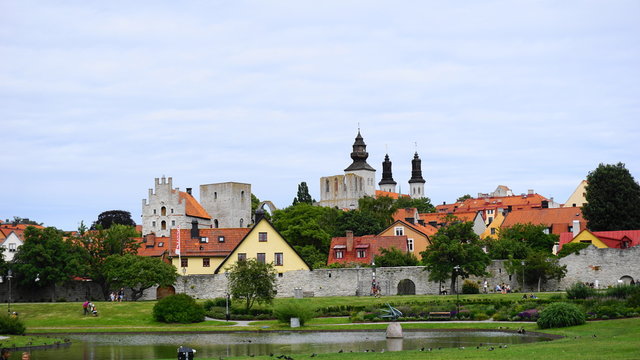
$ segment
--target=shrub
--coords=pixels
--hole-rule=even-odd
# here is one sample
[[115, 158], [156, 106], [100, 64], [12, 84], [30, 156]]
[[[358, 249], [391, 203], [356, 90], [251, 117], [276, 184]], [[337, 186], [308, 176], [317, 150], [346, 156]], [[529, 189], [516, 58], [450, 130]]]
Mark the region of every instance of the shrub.
[[5, 315], [0, 315], [0, 334], [24, 335], [26, 328], [23, 322], [17, 317], [12, 317]]
[[[226, 308], [226, 298], [213, 298], [215, 299], [210, 299], [205, 301], [203, 305], [203, 306], [206, 311], [210, 311], [212, 308], [217, 307], [222, 307]], [[229, 305], [231, 305], [231, 302], [229, 302]]]
[[606, 289], [606, 295], [609, 296], [623, 299], [635, 294], [640, 293], [640, 287], [632, 285], [620, 285]]
[[309, 320], [313, 319], [316, 315], [316, 311], [306, 303], [298, 301], [289, 301], [287, 302], [283, 302], [274, 307], [273, 313], [277, 320], [285, 324], [289, 324], [291, 318], [299, 318], [301, 327]]
[[528, 321], [536, 321], [539, 317], [539, 313], [537, 309], [528, 309], [517, 314], [517, 315], [521, 320]]
[[595, 290], [588, 286], [582, 283], [575, 283], [566, 289], [567, 299], [585, 299], [593, 296], [596, 294]]
[[204, 308], [200, 305], [191, 297], [185, 294], [176, 294], [163, 298], [157, 302], [153, 309], [153, 316], [155, 320], [168, 323], [192, 323], [204, 321], [205, 313]]
[[473, 315], [473, 319], [477, 321], [482, 321], [487, 320], [491, 317], [485, 313], [479, 312]]
[[465, 294], [478, 294], [479, 292], [479, 286], [476, 282], [469, 280], [465, 280], [462, 286], [462, 293]]
[[543, 309], [537, 321], [538, 327], [543, 329], [548, 328], [554, 328], [571, 326], [584, 324], [586, 321], [586, 315], [577, 305], [563, 302], [557, 302], [550, 305]]

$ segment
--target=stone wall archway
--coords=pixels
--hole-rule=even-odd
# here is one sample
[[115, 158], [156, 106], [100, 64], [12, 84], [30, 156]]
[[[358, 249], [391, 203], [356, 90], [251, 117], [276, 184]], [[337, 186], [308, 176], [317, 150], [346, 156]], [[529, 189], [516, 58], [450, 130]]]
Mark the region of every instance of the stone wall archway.
[[415, 284], [412, 280], [408, 279], [403, 279], [398, 283], [397, 288], [397, 295], [415, 295], [416, 293]]
[[163, 298], [171, 295], [175, 295], [176, 292], [174, 287], [172, 286], [168, 286], [166, 287], [158, 287], [156, 290], [156, 299], [159, 300]]
[[634, 285], [635, 283], [634, 279], [630, 276], [628, 275], [624, 275], [618, 280], [621, 281], [621, 284], [628, 285]]

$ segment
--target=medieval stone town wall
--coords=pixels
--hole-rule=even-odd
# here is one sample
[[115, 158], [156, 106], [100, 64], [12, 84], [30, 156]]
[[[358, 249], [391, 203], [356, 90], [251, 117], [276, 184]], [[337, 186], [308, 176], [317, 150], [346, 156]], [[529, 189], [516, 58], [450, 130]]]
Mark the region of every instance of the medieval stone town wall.
[[[598, 283], [600, 287], [616, 286], [622, 278], [640, 280], [640, 246], [625, 250], [615, 249], [600, 249], [590, 247], [581, 251], [579, 255], [570, 255], [560, 260], [561, 265], [567, 265], [567, 275], [561, 282], [551, 281], [543, 285], [543, 290], [548, 291], [562, 290], [576, 282]], [[319, 269], [311, 271], [294, 271], [283, 273], [278, 278], [278, 297], [294, 297], [296, 293], [306, 296], [365, 296], [370, 294], [373, 275], [373, 268], [348, 268], [344, 269]], [[429, 281], [427, 272], [420, 267], [375, 268], [376, 276], [382, 295], [397, 295], [399, 282], [408, 278], [414, 285], [416, 294], [437, 294], [441, 284]], [[68, 301], [81, 301], [87, 294], [95, 299], [99, 299], [100, 293], [98, 286], [89, 282], [78, 282], [64, 287], [56, 287], [55, 297], [50, 289], [37, 290], [21, 289], [14, 282], [12, 287], [13, 301], [49, 301], [53, 299], [64, 299]], [[186, 293], [200, 299], [224, 297], [227, 290], [227, 277], [223, 274], [216, 275], [196, 275], [180, 277], [174, 286], [176, 293]], [[518, 290], [522, 287], [518, 280], [522, 277], [506, 272], [504, 261], [495, 260], [486, 270], [491, 274], [487, 279], [490, 289], [501, 283], [509, 284], [512, 289]], [[6, 302], [8, 297], [8, 285], [6, 281], [0, 284], [0, 301]], [[145, 292], [143, 300], [156, 300], [156, 288], [151, 288]], [[525, 291], [532, 292], [538, 289], [527, 287]], [[471, 278], [482, 283], [485, 278]], [[444, 287], [450, 291], [448, 282]]]

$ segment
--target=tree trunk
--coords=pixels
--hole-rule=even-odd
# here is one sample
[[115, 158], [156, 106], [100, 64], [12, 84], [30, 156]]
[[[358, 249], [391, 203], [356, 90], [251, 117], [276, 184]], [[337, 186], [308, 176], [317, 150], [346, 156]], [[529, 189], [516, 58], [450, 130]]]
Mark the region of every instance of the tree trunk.
[[451, 294], [456, 294], [458, 293], [456, 285], [457, 280], [457, 276], [452, 276], [451, 280], [450, 291]]
[[538, 282], [538, 292], [542, 291], [541, 290], [541, 281], [542, 277], [540, 276], [539, 275]]

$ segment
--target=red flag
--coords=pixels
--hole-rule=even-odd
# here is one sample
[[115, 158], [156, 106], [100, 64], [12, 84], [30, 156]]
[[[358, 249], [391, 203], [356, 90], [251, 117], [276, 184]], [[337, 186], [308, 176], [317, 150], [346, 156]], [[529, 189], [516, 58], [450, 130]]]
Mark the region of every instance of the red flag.
[[179, 255], [181, 254], [180, 249], [180, 230], [180, 226], [178, 226], [177, 229], [177, 243], [175, 251], [176, 254]]

